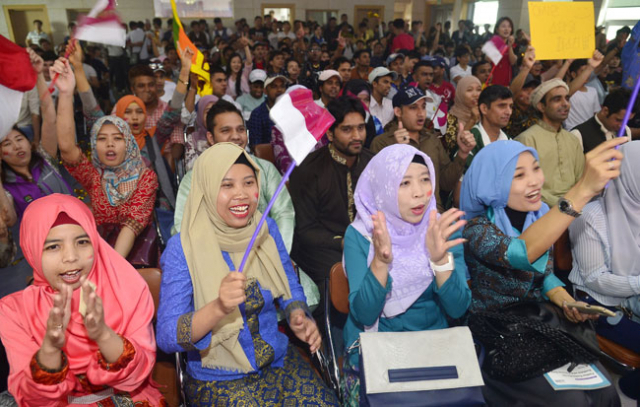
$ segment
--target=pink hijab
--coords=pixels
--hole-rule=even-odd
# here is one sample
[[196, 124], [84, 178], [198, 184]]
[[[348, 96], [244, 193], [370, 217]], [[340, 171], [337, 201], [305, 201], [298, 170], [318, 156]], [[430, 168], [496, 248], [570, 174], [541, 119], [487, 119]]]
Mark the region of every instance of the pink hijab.
[[466, 105], [464, 101], [464, 95], [465, 91], [470, 85], [475, 84], [482, 85], [479, 80], [479, 79], [472, 75], [459, 79], [456, 89], [454, 103], [453, 107], [450, 109], [449, 114], [451, 114], [458, 118], [458, 122], [464, 124], [468, 122], [472, 115], [471, 108]]
[[[155, 342], [152, 323], [154, 304], [146, 282], [132, 266], [98, 235], [94, 219], [88, 207], [75, 197], [59, 194], [53, 194], [34, 201], [25, 211], [20, 230], [20, 242], [25, 258], [33, 268], [34, 284], [0, 300], [0, 335], [6, 348], [11, 370], [9, 378], [9, 390], [19, 403], [34, 396], [30, 390], [34, 386], [30, 366], [32, 358], [42, 345], [49, 313], [53, 305], [54, 290], [47, 281], [42, 270], [42, 256], [45, 239], [60, 214], [65, 213], [85, 230], [93, 246], [94, 252], [94, 264], [87, 278], [96, 285], [96, 292], [103, 302], [105, 323], [118, 334], [130, 341], [135, 349], [134, 359], [119, 373], [123, 375], [117, 382], [119, 390], [134, 391], [147, 381], [155, 361]], [[80, 289], [76, 289], [73, 294], [71, 307], [72, 313], [66, 332], [66, 342], [63, 351], [68, 360], [69, 370], [67, 376], [68, 386], [49, 386], [53, 397], [64, 397], [74, 389], [78, 391], [76, 375], [85, 374], [92, 384], [110, 383], [112, 373], [98, 367], [96, 355], [99, 350], [98, 345], [88, 338], [81, 314], [79, 313]]]

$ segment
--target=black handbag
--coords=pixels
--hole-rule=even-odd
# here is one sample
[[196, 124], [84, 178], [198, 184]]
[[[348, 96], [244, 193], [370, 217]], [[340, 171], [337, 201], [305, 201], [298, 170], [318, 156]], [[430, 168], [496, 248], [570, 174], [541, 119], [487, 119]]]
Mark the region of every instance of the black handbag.
[[592, 321], [573, 323], [567, 320], [559, 307], [547, 302], [523, 302], [507, 306], [498, 311], [482, 311], [471, 314], [469, 321], [469, 326], [475, 338], [485, 346], [486, 352], [483, 369], [492, 378], [508, 382], [524, 381], [541, 375], [569, 363], [577, 365], [596, 362], [600, 353]]

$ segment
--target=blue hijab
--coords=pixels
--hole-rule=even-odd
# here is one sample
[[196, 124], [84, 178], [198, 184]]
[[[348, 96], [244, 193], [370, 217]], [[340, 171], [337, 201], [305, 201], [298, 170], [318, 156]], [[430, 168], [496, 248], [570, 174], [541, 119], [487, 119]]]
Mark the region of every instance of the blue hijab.
[[[471, 219], [486, 214], [488, 208], [492, 208], [494, 215], [494, 223], [506, 235], [515, 237], [519, 235], [514, 229], [505, 211], [518, 159], [521, 153], [530, 152], [538, 160], [537, 151], [516, 141], [510, 140], [506, 141], [496, 141], [481, 149], [474, 159], [463, 179], [460, 201], [460, 206], [466, 215], [466, 219]], [[543, 202], [541, 208], [537, 211], [528, 213], [524, 224], [523, 231], [534, 222], [548, 212], [549, 207]]]

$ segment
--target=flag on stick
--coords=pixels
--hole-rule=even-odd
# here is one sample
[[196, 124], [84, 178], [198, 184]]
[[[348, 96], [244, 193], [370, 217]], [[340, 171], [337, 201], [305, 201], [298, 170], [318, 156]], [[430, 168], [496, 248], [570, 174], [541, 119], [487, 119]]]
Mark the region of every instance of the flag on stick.
[[86, 41], [122, 47], [126, 46], [126, 31], [116, 11], [115, 0], [98, 0], [88, 15], [80, 17], [74, 33], [74, 38]]
[[177, 12], [175, 0], [171, 0], [173, 15], [173, 38], [176, 45], [176, 49], [180, 56], [184, 49], [189, 48], [193, 53], [191, 71], [199, 77], [198, 90], [198, 94], [201, 96], [212, 94], [212, 89], [210, 81], [210, 69], [209, 65], [201, 51], [199, 51], [186, 35]]
[[491, 39], [484, 44], [482, 48], [483, 53], [496, 65], [499, 63], [503, 56], [506, 52], [508, 48], [507, 44], [503, 41], [501, 37], [495, 34]]
[[18, 120], [23, 93], [34, 88], [36, 84], [37, 76], [32, 67], [29, 55], [26, 50], [1, 35], [0, 36], [0, 102], [3, 106], [0, 110], [0, 141], [7, 135]]
[[275, 201], [284, 187], [291, 173], [297, 164], [300, 164], [335, 121], [334, 117], [326, 110], [317, 105], [314, 101], [312, 92], [304, 87], [281, 96], [270, 111], [270, 116], [283, 135], [285, 145], [289, 153], [294, 159], [284, 175], [276, 191], [271, 198], [257, 226], [244, 255], [238, 271], [242, 272], [255, 241], [258, 233], [261, 229]]

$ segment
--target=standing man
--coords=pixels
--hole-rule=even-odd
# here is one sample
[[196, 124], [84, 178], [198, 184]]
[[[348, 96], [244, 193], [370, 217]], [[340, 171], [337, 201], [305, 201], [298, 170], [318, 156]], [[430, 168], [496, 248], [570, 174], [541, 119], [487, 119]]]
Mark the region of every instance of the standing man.
[[26, 38], [26, 45], [28, 46], [35, 45], [39, 47], [41, 40], [45, 40], [50, 41], [48, 34], [41, 30], [43, 24], [41, 20], [35, 19], [33, 23], [34, 30], [29, 32]]
[[384, 67], [377, 67], [368, 76], [369, 82], [372, 86], [372, 95], [369, 108], [371, 115], [375, 116], [380, 122], [383, 128], [394, 118], [394, 114], [392, 101], [387, 96], [391, 89], [392, 80], [393, 81], [397, 80], [398, 76], [397, 72], [391, 71]]
[[395, 30], [395, 36], [392, 41], [391, 52], [394, 53], [401, 49], [411, 51], [415, 49], [414, 37], [411, 35], [405, 32], [405, 21], [402, 19], [395, 19], [393, 22], [393, 26]]
[[550, 207], [555, 205], [575, 184], [581, 176], [584, 168], [585, 159], [582, 146], [576, 137], [563, 128], [563, 122], [568, 118], [571, 105], [569, 99], [569, 87], [564, 81], [554, 78], [538, 86], [531, 95], [531, 103], [537, 110], [542, 118], [534, 125], [520, 135], [515, 139], [525, 145], [536, 149], [539, 155], [539, 162], [545, 176], [544, 182], [541, 193], [543, 202], [547, 203]]
[[252, 147], [258, 144], [262, 144], [271, 143], [271, 135], [274, 124], [269, 117], [269, 113], [277, 98], [285, 92], [288, 81], [286, 77], [281, 75], [276, 75], [266, 79], [264, 83], [265, 87], [266, 100], [252, 112], [247, 123], [247, 128], [249, 132], [249, 143]]

